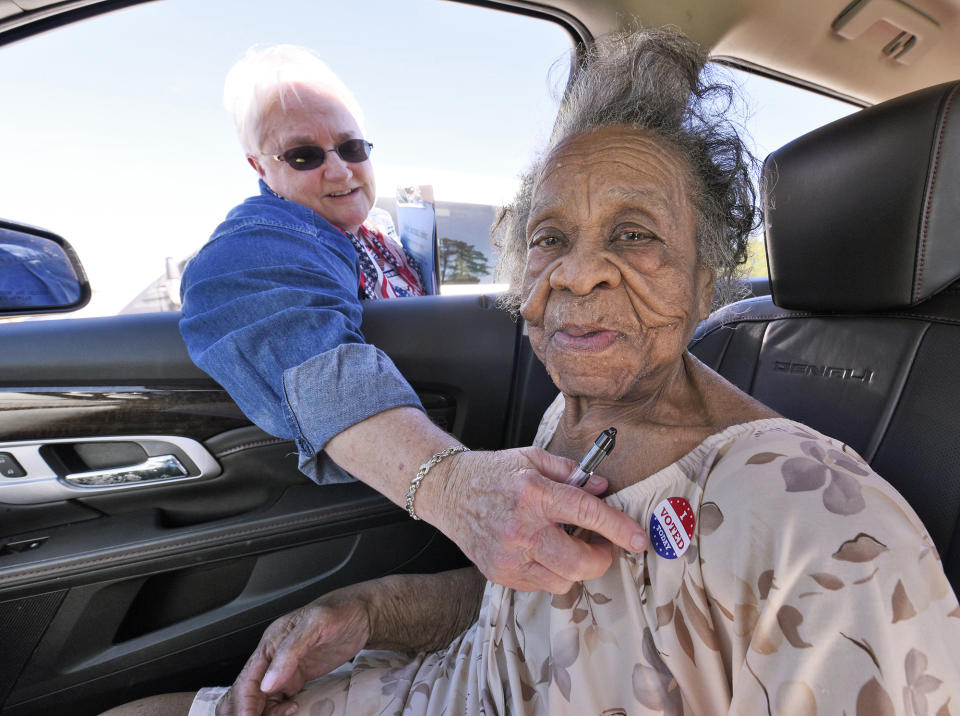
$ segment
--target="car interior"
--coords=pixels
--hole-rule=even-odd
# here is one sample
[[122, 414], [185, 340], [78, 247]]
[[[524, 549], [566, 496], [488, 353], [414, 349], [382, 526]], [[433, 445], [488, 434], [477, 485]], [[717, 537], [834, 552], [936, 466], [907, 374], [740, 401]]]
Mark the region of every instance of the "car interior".
[[[94, 713], [144, 695], [231, 683], [270, 621], [333, 588], [390, 573], [436, 571], [465, 564], [464, 556], [440, 534], [360, 483], [316, 487], [298, 472], [295, 447], [252, 426], [223, 389], [191, 362], [178, 332], [176, 311], [82, 318], [55, 317], [55, 305], [4, 306], [0, 290], [0, 312], [18, 318], [0, 324], [0, 681], [0, 712], [5, 714]], [[955, 590], [960, 589], [960, 461], [956, 456], [960, 378], [954, 360], [960, 341], [960, 0], [811, 0], [677, 0], [477, 0], [468, 4], [556, 21], [579, 42], [625, 27], [675, 25], [703, 45], [715, 61], [838, 98], [864, 108], [777, 149], [764, 161], [762, 189], [769, 279], [752, 279], [751, 297], [721, 308], [700, 326], [689, 349], [731, 382], [782, 414], [847, 443], [900, 491], [923, 520]], [[473, 449], [495, 449], [529, 444], [556, 390], [532, 352], [522, 329], [491, 295], [462, 295], [373, 302], [364, 311], [363, 335], [389, 355], [418, 393], [431, 418]], [[143, 0], [0, 0], [0, 46], [33, 41], [64, 26], [141, 4]], [[13, 223], [16, 207], [7, 207], [1, 229], [52, 238], [72, 256], [68, 238]], [[90, 295], [78, 254], [79, 297], [62, 310], [78, 308]]]

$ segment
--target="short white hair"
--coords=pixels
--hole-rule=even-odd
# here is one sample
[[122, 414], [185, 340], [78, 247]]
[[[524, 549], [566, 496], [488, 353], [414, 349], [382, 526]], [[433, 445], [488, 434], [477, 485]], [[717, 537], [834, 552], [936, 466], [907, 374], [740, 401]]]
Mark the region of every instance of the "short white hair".
[[299, 100], [298, 87], [309, 87], [331, 95], [340, 101], [352, 115], [362, 130], [363, 113], [354, 96], [342, 81], [316, 53], [304, 47], [288, 44], [254, 45], [232, 66], [224, 81], [224, 105], [233, 117], [241, 145], [247, 154], [260, 153], [259, 132], [263, 113], [273, 102], [278, 101], [284, 109], [292, 98]]

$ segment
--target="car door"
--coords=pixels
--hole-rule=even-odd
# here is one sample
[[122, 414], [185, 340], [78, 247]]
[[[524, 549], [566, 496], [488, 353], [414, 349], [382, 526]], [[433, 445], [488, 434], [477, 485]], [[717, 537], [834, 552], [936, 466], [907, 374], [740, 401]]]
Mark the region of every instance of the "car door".
[[[463, 556], [438, 533], [360, 483], [317, 487], [298, 472], [293, 444], [267, 435], [248, 422], [223, 390], [190, 362], [177, 330], [178, 313], [160, 313], [101, 319], [30, 321], [8, 324], [0, 332], [0, 451], [23, 468], [23, 476], [0, 478], [0, 637], [4, 645], [0, 689], [4, 713], [42, 713], [68, 704], [84, 713], [155, 691], [231, 681], [270, 620], [337, 586], [394, 572], [438, 570], [463, 564]], [[364, 327], [367, 337], [383, 347], [413, 384], [432, 418], [468, 444], [482, 449], [529, 442], [536, 417], [552, 395], [547, 379], [528, 359], [516, 324], [487, 297], [467, 296], [381, 302], [368, 307]], [[120, 478], [148, 471], [148, 459], [172, 459], [188, 474], [126, 482]], [[119, 481], [92, 479], [113, 474]]]

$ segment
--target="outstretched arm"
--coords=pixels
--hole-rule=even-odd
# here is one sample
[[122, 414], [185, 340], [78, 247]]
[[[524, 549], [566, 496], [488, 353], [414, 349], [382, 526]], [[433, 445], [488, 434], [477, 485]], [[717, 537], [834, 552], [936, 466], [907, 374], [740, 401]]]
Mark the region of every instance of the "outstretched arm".
[[[594, 496], [606, 489], [606, 481], [596, 476], [582, 489], [563, 484], [575, 466], [574, 462], [532, 447], [493, 452], [465, 452], [446, 458], [429, 472], [416, 494], [416, 512], [453, 540], [490, 580], [519, 590], [567, 593], [574, 582], [603, 575], [613, 559], [610, 543], [593, 544], [571, 537], [560, 528], [561, 523], [581, 526], [634, 553], [648, 546], [647, 534], [635, 521]], [[332, 459], [401, 506], [411, 479], [425, 460], [457, 441], [431, 423], [423, 412], [405, 407], [378, 414], [339, 433], [325, 447]], [[384, 448], [372, 451], [371, 444]]]

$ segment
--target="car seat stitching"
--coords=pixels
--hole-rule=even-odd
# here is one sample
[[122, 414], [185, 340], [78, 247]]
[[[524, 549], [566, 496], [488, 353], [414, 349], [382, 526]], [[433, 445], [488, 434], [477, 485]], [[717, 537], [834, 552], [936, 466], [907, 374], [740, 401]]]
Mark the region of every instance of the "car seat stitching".
[[950, 93], [945, 106], [940, 122], [939, 133], [930, 184], [926, 199], [926, 205], [924, 213], [923, 230], [921, 236], [920, 253], [917, 271], [917, 276], [914, 288], [913, 301], [918, 302], [923, 278], [927, 237], [929, 228], [929, 220], [932, 207], [932, 198], [934, 193], [942, 149], [943, 140], [952, 103], [960, 87], [958, 82]]
[[759, 373], [761, 360], [760, 360], [767, 334], [770, 329], [770, 320], [762, 327], [762, 335], [756, 343], [756, 351], [753, 357], [753, 368], [751, 372], [749, 386], [748, 394], [752, 396], [756, 394], [754, 391], [758, 374]]
[[960, 324], [960, 319], [946, 317], [926, 314], [900, 313], [891, 313], [889, 314], [879, 314], [883, 317], [889, 317], [926, 320], [939, 323]]
[[269, 438], [243, 443], [214, 454], [218, 459], [247, 449], [258, 447], [290, 442], [287, 438]]
[[917, 333], [909, 350], [909, 356], [902, 359], [896, 367], [883, 405], [870, 438], [861, 455], [868, 463], [872, 464], [885, 440], [891, 432], [891, 425], [894, 417], [904, 396], [907, 384], [917, 364], [917, 357], [927, 334], [930, 329], [931, 323], [924, 323]]
[[[715, 326], [710, 328], [702, 335], [696, 338], [694, 342], [702, 341], [706, 336], [716, 331], [734, 324], [744, 322], [755, 322], [801, 318], [826, 317], [849, 318], [864, 318], [865, 314], [845, 313], [818, 313], [806, 312], [804, 313], [778, 314], [769, 314], [753, 316], [742, 316], [738, 318], [722, 321]], [[924, 320], [937, 323], [960, 324], [960, 319], [928, 314], [897, 312], [866, 314], [871, 317], [882, 318], [893, 318], [919, 320]]]

